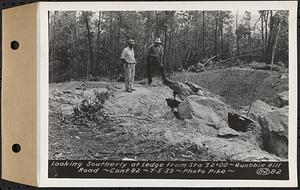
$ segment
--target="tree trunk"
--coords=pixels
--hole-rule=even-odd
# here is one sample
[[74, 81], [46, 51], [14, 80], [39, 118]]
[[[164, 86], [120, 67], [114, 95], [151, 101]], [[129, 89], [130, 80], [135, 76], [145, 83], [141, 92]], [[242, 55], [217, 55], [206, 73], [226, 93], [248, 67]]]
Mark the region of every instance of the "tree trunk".
[[[107, 76], [108, 76], [108, 69], [109, 61], [109, 57], [106, 57], [104, 63], [103, 67], [104, 65], [104, 75]], [[110, 47], [108, 45], [108, 35], [105, 35], [105, 43], [104, 43], [106, 47]]]
[[267, 59], [266, 63], [269, 64], [271, 61], [270, 62], [271, 54], [272, 49], [271, 49], [274, 33], [273, 28], [274, 22], [272, 10], [270, 12], [269, 23], [270, 21], [270, 27], [268, 39], [267, 44]]
[[273, 70], [274, 62], [274, 57], [277, 44], [278, 38], [279, 38], [279, 34], [281, 29], [281, 24], [279, 21], [278, 27], [278, 31], [277, 32], [275, 41], [272, 53], [271, 64], [271, 70]]
[[159, 37], [158, 34], [159, 33], [158, 26], [158, 15], [156, 14], [158, 14], [156, 10], [155, 13], [155, 36], [156, 38]]
[[265, 60], [266, 64], [268, 61], [268, 52], [267, 48], [268, 40], [268, 17], [269, 13], [270, 12], [266, 11], [265, 18], [265, 43], [264, 48], [265, 56], [264, 54]]
[[176, 54], [178, 55], [180, 62], [179, 63], [179, 67], [182, 69], [184, 69], [183, 64], [183, 58], [181, 52], [179, 51], [177, 45], [176, 47], [176, 51], [177, 53]]
[[[122, 14], [120, 11], [119, 16], [119, 21], [118, 36], [117, 51], [117, 55], [120, 55], [120, 43], [121, 31], [122, 19], [122, 15], [120, 14]], [[122, 67], [121, 69], [120, 64], [118, 64], [117, 69], [118, 74], [120, 74], [122, 70]]]
[[240, 54], [239, 45], [239, 38], [237, 34], [238, 26], [238, 11], [236, 14], [236, 33], [235, 31], [236, 35], [236, 46], [237, 50], [236, 55], [239, 55]]
[[167, 64], [166, 60], [167, 44], [167, 11], [165, 11], [164, 18], [164, 41], [163, 56], [163, 62], [165, 63], [163, 63], [166, 68], [168, 68], [168, 64], [167, 66], [168, 62]]
[[173, 30], [172, 32], [173, 29], [170, 29], [169, 36], [169, 42], [168, 51], [167, 62], [169, 63], [170, 69], [169, 71], [173, 71], [174, 70], [172, 66], [174, 65], [172, 61], [170, 59], [171, 57], [170, 56], [172, 52], [171, 53], [172, 45], [172, 37], [173, 33], [172, 35]]
[[72, 26], [75, 28], [71, 29], [73, 28], [70, 29], [71, 33], [72, 41], [72, 52], [73, 54], [72, 59], [73, 57], [72, 66], [72, 76], [70, 76], [74, 79], [77, 79], [78, 65], [77, 55], [78, 53], [76, 45], [77, 38], [76, 33], [76, 25]]
[[195, 15], [195, 21], [194, 25], [195, 23], [195, 27], [194, 42], [194, 50], [196, 59], [198, 60], [198, 43], [199, 45], [198, 36], [198, 13], [196, 10]]
[[100, 35], [101, 29], [100, 31], [101, 16], [101, 11], [99, 11], [98, 21], [97, 26], [97, 53], [96, 68], [96, 72], [95, 72], [98, 77], [100, 73], [99, 73], [100, 57]]
[[184, 67], [186, 67], [190, 58], [191, 50], [191, 48], [189, 48], [188, 53], [184, 62]]
[[270, 12], [266, 11], [265, 18], [265, 44], [269, 43], [268, 42], [268, 22], [269, 18], [268, 20], [269, 13]]
[[215, 17], [215, 28], [214, 43], [214, 54], [216, 55], [218, 52], [218, 37], [217, 39], [218, 35], [218, 12], [217, 10]]
[[112, 70], [113, 66], [112, 63], [113, 65], [112, 60], [112, 47], [113, 47], [112, 43], [113, 39], [112, 41], [112, 34], [113, 36], [112, 31], [112, 12], [110, 12], [109, 21], [109, 50], [108, 48], [109, 54], [109, 66], [108, 64], [109, 71], [109, 75], [111, 80], [112, 78]]
[[265, 42], [263, 41], [265, 41], [264, 38], [264, 21], [263, 23], [264, 19], [263, 17], [264, 17], [264, 13], [260, 13], [263, 14], [262, 16], [261, 14], [261, 30], [262, 44], [262, 52], [264, 56], [265, 52], [264, 47]]
[[206, 55], [204, 54], [206, 54], [205, 51], [205, 13], [206, 12], [202, 11], [202, 56], [204, 59]]
[[262, 42], [264, 42], [264, 27], [263, 16], [261, 16], [261, 30]]
[[90, 30], [89, 21], [87, 16], [84, 12], [83, 14], [85, 18], [86, 27], [88, 34], [88, 40], [89, 50], [89, 54], [90, 58], [88, 64], [87, 62], [86, 78], [88, 80], [89, 80], [89, 76], [91, 71], [90, 72], [93, 62], [93, 54], [92, 41], [91, 37], [92, 38]]
[[224, 47], [223, 40], [224, 40], [223, 37], [223, 19], [222, 17], [220, 28], [221, 43], [221, 52], [222, 56], [221, 54], [222, 60], [224, 57], [224, 49], [223, 45]]
[[[209, 46], [207, 53], [206, 51], [206, 56], [209, 57], [212, 53], [214, 51], [213, 48], [214, 43], [213, 40], [209, 40], [208, 42]], [[208, 33], [207, 37], [209, 38], [209, 34], [213, 33], [214, 32], [210, 30], [212, 29], [208, 28], [208, 30], [207, 35]]]

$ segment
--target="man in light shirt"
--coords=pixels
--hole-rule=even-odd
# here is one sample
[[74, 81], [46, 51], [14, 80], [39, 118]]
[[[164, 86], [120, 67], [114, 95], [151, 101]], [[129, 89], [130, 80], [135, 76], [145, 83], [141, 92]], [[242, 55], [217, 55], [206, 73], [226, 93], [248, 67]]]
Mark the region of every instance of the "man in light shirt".
[[128, 46], [125, 48], [124, 49], [121, 55], [121, 60], [124, 65], [125, 77], [125, 91], [131, 93], [136, 90], [133, 87], [135, 71], [135, 66], [136, 62], [135, 58], [134, 51], [133, 47], [135, 43], [133, 39], [129, 39], [128, 42]]

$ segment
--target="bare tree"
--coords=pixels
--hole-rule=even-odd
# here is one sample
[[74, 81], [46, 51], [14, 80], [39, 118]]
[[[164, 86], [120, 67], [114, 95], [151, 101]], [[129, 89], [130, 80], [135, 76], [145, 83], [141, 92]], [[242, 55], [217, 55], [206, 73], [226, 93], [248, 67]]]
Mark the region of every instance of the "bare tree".
[[273, 70], [274, 64], [274, 57], [277, 44], [279, 35], [281, 28], [281, 23], [279, 20], [278, 27], [278, 28], [275, 41], [272, 52], [271, 65], [271, 70]]
[[92, 67], [93, 63], [93, 54], [92, 39], [92, 35], [90, 29], [89, 19], [87, 13], [88, 12], [84, 12], [82, 13], [83, 15], [85, 20], [87, 33], [88, 33], [87, 38], [88, 38], [89, 54], [89, 62], [87, 63], [86, 74], [86, 80], [89, 80], [90, 71]]

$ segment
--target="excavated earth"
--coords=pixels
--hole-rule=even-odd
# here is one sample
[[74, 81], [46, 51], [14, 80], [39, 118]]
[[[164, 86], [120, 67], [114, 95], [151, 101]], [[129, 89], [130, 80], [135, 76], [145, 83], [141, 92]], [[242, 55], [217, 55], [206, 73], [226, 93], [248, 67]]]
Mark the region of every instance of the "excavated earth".
[[205, 72], [198, 73], [186, 72], [180, 73], [176, 73], [170, 77], [171, 79], [179, 81], [187, 80], [197, 84], [206, 89], [225, 98], [225, 102], [233, 106], [245, 106], [250, 105], [254, 90], [256, 85], [256, 92], [253, 100], [261, 100], [265, 102], [274, 106], [277, 106], [275, 99], [276, 99], [278, 94], [288, 90], [288, 78], [287, 73], [276, 72], [272, 72], [267, 70], [257, 70], [246, 68], [229, 68], [227, 69], [213, 70]]
[[[191, 112], [190, 116], [181, 114], [181, 119], [178, 119], [167, 105], [165, 98], [172, 98], [172, 90], [166, 86], [158, 79], [154, 79], [155, 86], [151, 87], [147, 86], [144, 81], [137, 82], [135, 86], [136, 91], [132, 93], [124, 93], [124, 83], [116, 82], [87, 82], [82, 89], [83, 82], [75, 81], [64, 83], [50, 84], [49, 95], [49, 159], [79, 159], [120, 160], [124, 159], [145, 160], [202, 160], [277, 161], [287, 159], [283, 156], [277, 155], [263, 148], [262, 130], [253, 112], [254, 124], [244, 132], [234, 130], [229, 126], [227, 115], [229, 111], [233, 110], [239, 114], [245, 114], [253, 93], [253, 85], [256, 79], [257, 88], [254, 100], [262, 100], [274, 106], [274, 100], [279, 93], [288, 90], [288, 80], [270, 72], [238, 69], [226, 69], [222, 70], [207, 71], [203, 73], [175, 73], [171, 79], [180, 81], [187, 80], [196, 83], [214, 93], [224, 97], [224, 101], [208, 97], [190, 97], [178, 106], [178, 112]], [[74, 108], [79, 108], [83, 101], [91, 103], [97, 99], [97, 94], [109, 92], [102, 107], [96, 110], [97, 118], [82, 117], [75, 114]], [[202, 114], [205, 109], [209, 114]], [[213, 102], [211, 107], [207, 102]], [[206, 98], [210, 101], [202, 101]]]

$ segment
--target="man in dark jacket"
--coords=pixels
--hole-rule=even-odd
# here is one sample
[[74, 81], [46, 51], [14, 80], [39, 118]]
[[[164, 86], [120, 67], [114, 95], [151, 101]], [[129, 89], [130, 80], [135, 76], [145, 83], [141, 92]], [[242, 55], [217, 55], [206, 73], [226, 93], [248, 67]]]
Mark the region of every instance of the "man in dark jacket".
[[161, 45], [162, 42], [161, 42], [160, 38], [156, 38], [154, 44], [149, 47], [148, 53], [147, 64], [147, 68], [148, 84], [151, 85], [152, 83], [152, 75], [156, 73], [161, 65], [163, 64], [163, 48]]

